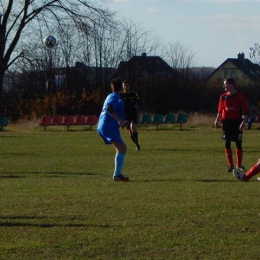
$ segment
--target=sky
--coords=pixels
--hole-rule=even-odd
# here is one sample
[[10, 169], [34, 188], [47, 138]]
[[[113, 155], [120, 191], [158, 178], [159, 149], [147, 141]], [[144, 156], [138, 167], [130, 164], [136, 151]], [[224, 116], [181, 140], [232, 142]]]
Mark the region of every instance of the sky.
[[243, 52], [246, 58], [250, 59], [249, 55], [251, 47], [260, 42], [260, 0], [105, 0], [106, 7], [112, 11], [116, 11], [118, 19], [126, 18], [131, 20], [160, 39], [163, 44], [172, 43], [179, 43], [194, 53], [194, 66], [212, 67], [216, 68], [228, 58], [237, 58], [237, 54]]

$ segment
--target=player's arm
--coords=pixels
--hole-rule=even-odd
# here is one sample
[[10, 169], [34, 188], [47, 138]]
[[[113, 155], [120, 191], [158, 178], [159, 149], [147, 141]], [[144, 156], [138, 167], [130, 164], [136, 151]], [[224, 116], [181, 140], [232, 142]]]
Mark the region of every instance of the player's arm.
[[242, 131], [243, 131], [244, 128], [248, 120], [248, 114], [244, 114], [243, 116], [243, 120], [240, 125], [239, 130]]
[[215, 119], [214, 125], [217, 129], [219, 126], [219, 124], [218, 124], [222, 117], [222, 109], [223, 111], [222, 102], [222, 96], [221, 96], [218, 103], [217, 111], [218, 111], [217, 115]]
[[243, 120], [240, 125], [239, 128], [240, 132], [241, 130], [242, 132], [245, 127], [246, 123], [248, 120], [248, 115], [244, 114], [246, 115], [243, 115]]
[[242, 131], [243, 131], [244, 128], [248, 120], [249, 113], [249, 109], [248, 104], [246, 100], [247, 99], [243, 99], [243, 104], [242, 102], [243, 108], [243, 113], [244, 111], [243, 120], [240, 125], [239, 130]]
[[219, 126], [219, 124], [218, 124], [221, 118], [221, 113], [218, 113], [215, 120], [214, 125], [217, 129]]
[[117, 121], [118, 121], [119, 124], [121, 128], [124, 128], [126, 126], [124, 121], [122, 121], [120, 117], [114, 112], [114, 110], [113, 106], [109, 105], [106, 107], [107, 112], [111, 115], [109, 116], [111, 116]]

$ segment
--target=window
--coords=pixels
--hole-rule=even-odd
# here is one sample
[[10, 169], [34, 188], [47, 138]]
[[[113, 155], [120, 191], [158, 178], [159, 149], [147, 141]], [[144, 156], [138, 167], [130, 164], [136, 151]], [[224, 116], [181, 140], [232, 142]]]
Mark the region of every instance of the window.
[[231, 71], [231, 76], [232, 78], [236, 78], [236, 72], [235, 71]]
[[65, 75], [55, 75], [55, 85], [57, 90], [59, 91], [61, 88], [61, 87], [65, 80]]
[[228, 71], [224, 71], [224, 78], [227, 78], [229, 74]]

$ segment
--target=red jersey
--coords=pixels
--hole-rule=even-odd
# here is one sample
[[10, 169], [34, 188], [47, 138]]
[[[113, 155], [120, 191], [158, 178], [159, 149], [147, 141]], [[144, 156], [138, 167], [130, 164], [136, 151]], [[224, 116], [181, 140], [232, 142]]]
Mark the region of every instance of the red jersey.
[[222, 119], [241, 120], [242, 118], [242, 114], [247, 115], [249, 114], [249, 110], [246, 98], [245, 97], [242, 93], [238, 92], [232, 95], [228, 95], [225, 91], [220, 97], [218, 105], [218, 113], [220, 113]]

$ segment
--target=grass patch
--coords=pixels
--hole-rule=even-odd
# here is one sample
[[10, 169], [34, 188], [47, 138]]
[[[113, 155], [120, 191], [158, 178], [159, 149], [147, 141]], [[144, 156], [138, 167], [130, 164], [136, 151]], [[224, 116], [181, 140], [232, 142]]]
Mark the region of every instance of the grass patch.
[[[114, 183], [112, 179], [114, 152], [112, 148], [104, 145], [96, 132], [77, 128], [70, 131], [57, 127], [44, 131], [37, 126], [25, 127], [11, 126], [1, 133], [0, 196], [1, 209], [0, 218], [0, 259], [111, 259], [122, 259], [126, 260], [149, 259], [259, 259], [260, 252], [259, 241], [260, 235], [259, 184], [254, 177], [249, 183], [241, 183], [235, 180], [232, 174], [226, 172], [226, 163], [224, 155], [224, 144], [221, 138], [221, 130], [208, 125], [192, 123], [184, 126], [184, 130], [180, 131], [178, 126], [163, 126], [157, 131], [154, 126], [141, 127], [139, 131], [141, 150], [136, 152], [126, 131], [121, 132], [128, 146], [123, 173], [130, 177], [130, 183]], [[259, 152], [256, 140], [259, 134], [257, 129], [245, 131], [244, 142], [244, 165], [248, 168], [259, 158]]]

